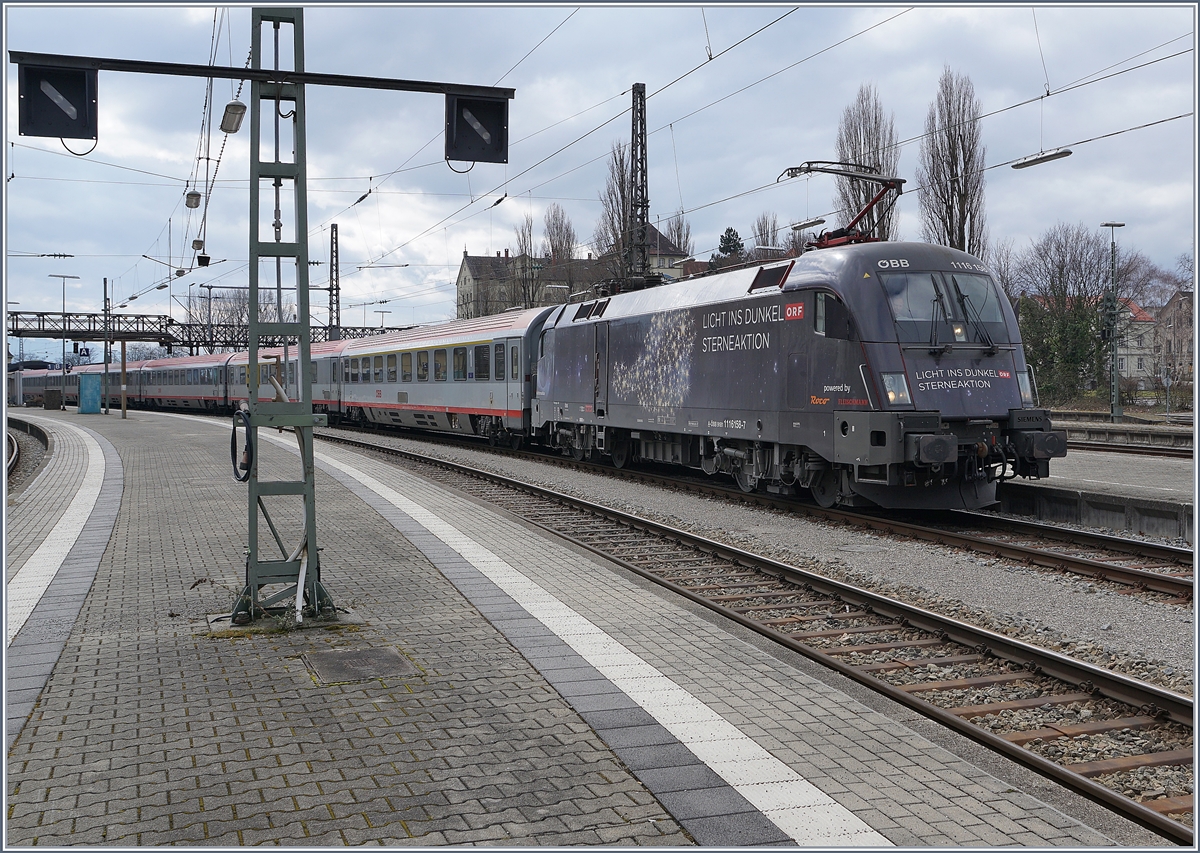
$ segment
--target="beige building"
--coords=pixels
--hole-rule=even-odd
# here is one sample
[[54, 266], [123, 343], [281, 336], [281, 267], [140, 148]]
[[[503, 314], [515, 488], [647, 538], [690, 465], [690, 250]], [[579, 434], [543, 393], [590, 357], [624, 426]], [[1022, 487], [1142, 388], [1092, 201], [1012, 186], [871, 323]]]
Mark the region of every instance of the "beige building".
[[1193, 382], [1194, 364], [1193, 339], [1194, 293], [1190, 288], [1177, 290], [1158, 313], [1156, 328], [1155, 352], [1162, 369], [1168, 370], [1174, 379], [1181, 382]]

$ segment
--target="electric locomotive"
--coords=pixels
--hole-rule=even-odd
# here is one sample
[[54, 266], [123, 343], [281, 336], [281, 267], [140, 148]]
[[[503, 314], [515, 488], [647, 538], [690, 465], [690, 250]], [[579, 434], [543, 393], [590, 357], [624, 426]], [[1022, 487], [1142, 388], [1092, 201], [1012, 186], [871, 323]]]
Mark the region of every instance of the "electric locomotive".
[[1014, 312], [981, 261], [960, 251], [930, 244], [874, 242], [837, 246], [803, 254], [799, 258], [564, 306], [544, 321], [530, 422], [535, 436], [580, 458], [597, 452], [621, 467], [637, 459], [680, 464], [710, 473], [727, 472], [747, 491], [762, 487], [783, 495], [805, 487], [821, 505], [874, 505], [893, 508], [980, 508], [996, 502], [996, 482], [1011, 476], [1048, 477], [1048, 459], [1066, 454], [1065, 432], [1052, 430], [1047, 411], [1036, 407], [1034, 378], [1025, 360]]

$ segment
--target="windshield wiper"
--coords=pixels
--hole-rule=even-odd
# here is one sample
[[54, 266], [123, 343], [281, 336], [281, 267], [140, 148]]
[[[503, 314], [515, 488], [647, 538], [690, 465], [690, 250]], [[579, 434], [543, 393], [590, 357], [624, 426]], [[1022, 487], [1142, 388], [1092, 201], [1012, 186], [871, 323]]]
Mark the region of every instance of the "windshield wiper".
[[932, 301], [933, 307], [929, 347], [929, 353], [934, 356], [952, 351], [951, 343], [940, 347], [938, 329], [940, 307], [943, 318], [948, 316], [941, 293], [935, 287], [935, 295]]
[[962, 292], [957, 283], [956, 277], [952, 276], [951, 280], [959, 302], [967, 318], [975, 328], [987, 346], [987, 355], [994, 355], [999, 350], [991, 338], [973, 305], [970, 301], [970, 297]]

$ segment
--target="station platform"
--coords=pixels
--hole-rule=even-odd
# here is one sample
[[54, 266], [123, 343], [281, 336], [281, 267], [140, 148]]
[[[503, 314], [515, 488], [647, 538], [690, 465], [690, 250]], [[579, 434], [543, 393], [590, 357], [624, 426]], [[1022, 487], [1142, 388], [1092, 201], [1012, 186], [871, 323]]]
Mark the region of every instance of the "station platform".
[[1041, 481], [1019, 479], [1005, 482], [997, 488], [1002, 510], [1051, 522], [1066, 522], [1121, 531], [1129, 531], [1156, 537], [1194, 542], [1194, 503], [1196, 472], [1194, 459], [1161, 457], [1086, 450], [1070, 450], [1066, 457], [1050, 460], [1050, 477]]
[[[210, 630], [208, 614], [228, 612], [244, 581], [245, 487], [231, 478], [228, 421], [133, 411], [127, 417], [13, 410], [50, 433], [53, 449], [41, 474], [9, 499], [7, 532], [6, 845], [345, 845], [644, 846], [1162, 846], [1161, 838], [796, 655], [490, 506], [353, 451], [317, 444], [317, 494], [323, 585], [353, 619], [288, 631]], [[399, 663], [381, 676], [331, 678], [316, 662], [383, 650]], [[260, 431], [263, 476], [291, 473], [296, 461], [292, 437]]]

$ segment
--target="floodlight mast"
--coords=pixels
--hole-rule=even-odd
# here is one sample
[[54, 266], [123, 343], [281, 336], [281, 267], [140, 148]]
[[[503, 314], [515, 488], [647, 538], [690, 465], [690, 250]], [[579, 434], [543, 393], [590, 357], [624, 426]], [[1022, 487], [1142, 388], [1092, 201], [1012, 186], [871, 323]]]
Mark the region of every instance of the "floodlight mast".
[[821, 233], [816, 240], [807, 245], [813, 248], [822, 248], [868, 242], [877, 242], [882, 239], [854, 229], [865, 216], [890, 192], [895, 191], [897, 197], [901, 194], [905, 179], [880, 175], [878, 169], [867, 165], [833, 161], [808, 161], [799, 166], [786, 169], [776, 181], [817, 173], [823, 173], [880, 184], [882, 188], [854, 217], [844, 228]]

